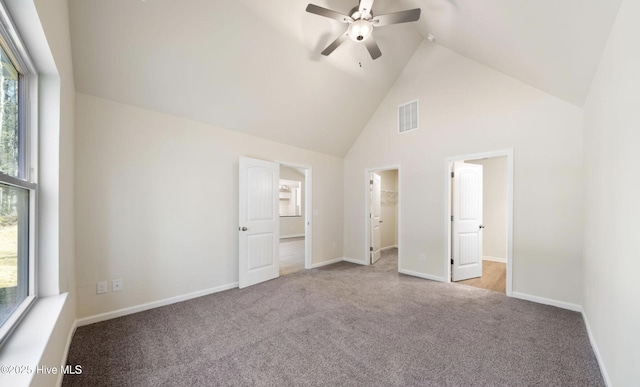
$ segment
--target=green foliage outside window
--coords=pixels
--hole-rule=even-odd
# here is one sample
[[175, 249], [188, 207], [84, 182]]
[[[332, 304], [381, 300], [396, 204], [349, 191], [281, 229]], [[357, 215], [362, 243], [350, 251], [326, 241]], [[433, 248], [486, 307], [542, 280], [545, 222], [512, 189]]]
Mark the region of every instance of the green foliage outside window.
[[[18, 190], [2, 185], [0, 189], [0, 323], [8, 317], [19, 300], [18, 284], [21, 270], [18, 260], [18, 246], [19, 242], [18, 231]], [[19, 73], [4, 50], [0, 46], [0, 85], [1, 89], [0, 102], [0, 171], [7, 175], [14, 177], [20, 177], [19, 160], [20, 144], [18, 91]]]

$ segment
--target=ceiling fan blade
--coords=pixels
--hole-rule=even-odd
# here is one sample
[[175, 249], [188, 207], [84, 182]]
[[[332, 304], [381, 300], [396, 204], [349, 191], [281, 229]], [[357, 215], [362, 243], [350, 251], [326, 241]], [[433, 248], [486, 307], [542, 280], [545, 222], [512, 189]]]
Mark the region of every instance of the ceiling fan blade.
[[336, 20], [345, 23], [349, 23], [354, 21], [350, 16], [344, 15], [332, 10], [317, 6], [313, 4], [308, 4], [306, 10], [307, 12], [322, 16]]
[[421, 9], [419, 8], [403, 11], [387, 14], [375, 16], [372, 21], [374, 27], [378, 27], [393, 24], [417, 21], [420, 17]]
[[362, 14], [371, 14], [372, 7], [374, 2], [374, 0], [360, 0], [359, 7], [359, 12]]
[[377, 44], [373, 37], [374, 36], [369, 36], [364, 42], [366, 47], [370, 54], [373, 60], [374, 60], [381, 56], [381, 52], [378, 45]]
[[321, 52], [321, 54], [327, 56], [330, 54], [348, 38], [348, 36], [346, 32], [345, 34], [341, 35], [334, 41]]

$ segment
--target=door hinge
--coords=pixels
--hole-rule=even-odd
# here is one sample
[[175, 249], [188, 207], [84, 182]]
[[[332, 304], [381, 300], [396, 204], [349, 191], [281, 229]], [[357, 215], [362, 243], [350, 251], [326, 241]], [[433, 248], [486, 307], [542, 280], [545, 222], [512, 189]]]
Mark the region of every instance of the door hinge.
[[451, 260], [451, 264], [453, 265], [454, 264], [454, 260], [452, 258]]
[[454, 178], [454, 172], [451, 172], [451, 177]]
[[372, 180], [370, 180], [370, 185], [373, 185], [374, 181]]
[[451, 217], [451, 221], [455, 220], [454, 219], [452, 214]]
[[370, 218], [372, 218], [372, 214], [370, 212]]
[[372, 246], [371, 248], [370, 246], [370, 251], [373, 252], [374, 251]]

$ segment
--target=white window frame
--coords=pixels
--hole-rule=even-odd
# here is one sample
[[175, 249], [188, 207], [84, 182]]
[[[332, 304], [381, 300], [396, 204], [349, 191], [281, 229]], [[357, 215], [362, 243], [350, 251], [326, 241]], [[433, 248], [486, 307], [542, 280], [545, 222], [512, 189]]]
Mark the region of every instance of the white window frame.
[[38, 187], [37, 183], [38, 127], [38, 108], [37, 104], [38, 78], [36, 69], [26, 48], [5, 6], [4, 2], [0, 0], [0, 42], [20, 74], [18, 89], [19, 97], [19, 130], [21, 138], [19, 168], [20, 172], [18, 177], [10, 176], [0, 172], [0, 183], [29, 191], [28, 215], [28, 272], [28, 292], [26, 297], [7, 320], [0, 328], [0, 345], [4, 342], [19, 323], [34, 302], [37, 296], [37, 219]]

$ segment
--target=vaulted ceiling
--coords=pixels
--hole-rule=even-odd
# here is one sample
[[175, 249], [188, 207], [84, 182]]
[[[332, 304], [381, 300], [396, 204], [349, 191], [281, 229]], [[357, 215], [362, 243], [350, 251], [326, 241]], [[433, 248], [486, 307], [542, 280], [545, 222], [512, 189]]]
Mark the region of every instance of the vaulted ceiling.
[[[384, 55], [373, 62], [363, 45], [348, 41], [327, 57], [319, 55], [323, 48], [345, 31], [345, 25], [329, 19], [306, 13], [307, 0], [70, 0], [71, 33], [76, 87], [77, 91], [219, 126], [303, 148], [340, 156], [344, 156], [417, 48], [430, 33], [439, 44], [578, 106], [582, 106], [621, 0], [375, 0], [374, 15], [418, 7], [423, 10], [420, 22], [378, 28], [373, 33]], [[311, 0], [314, 4], [346, 13], [357, 5], [357, 1]]]

